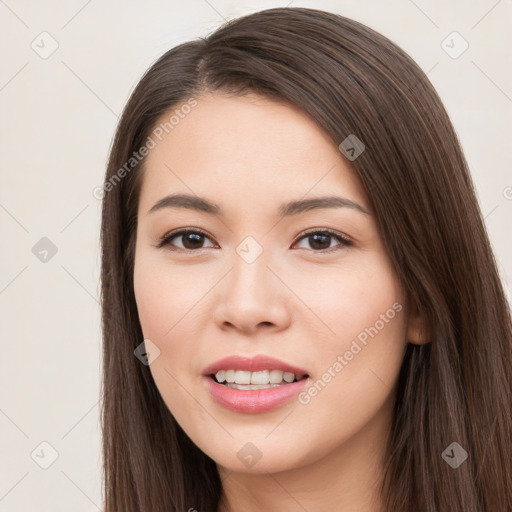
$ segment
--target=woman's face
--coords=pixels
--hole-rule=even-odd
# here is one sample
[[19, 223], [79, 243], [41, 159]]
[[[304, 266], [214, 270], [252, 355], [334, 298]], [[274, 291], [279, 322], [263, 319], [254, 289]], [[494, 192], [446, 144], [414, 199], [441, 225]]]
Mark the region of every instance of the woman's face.
[[[237, 472], [273, 472], [302, 467], [327, 456], [347, 454], [356, 446], [378, 446], [390, 422], [393, 391], [409, 334], [402, 290], [383, 245], [369, 201], [354, 171], [339, 150], [309, 117], [298, 109], [257, 96], [233, 97], [218, 94], [199, 97], [194, 107], [180, 110], [179, 122], [155, 139], [156, 145], [149, 153], [139, 201], [134, 278], [135, 295], [143, 334], [161, 351], [149, 366], [154, 381], [169, 410], [194, 443], [221, 466]], [[152, 209], [163, 197], [185, 194], [217, 205], [217, 214], [195, 207], [192, 201]], [[343, 198], [326, 206], [282, 208], [287, 203], [329, 197]], [[295, 383], [286, 383], [291, 366], [307, 375]], [[167, 244], [157, 248], [164, 235], [187, 228], [195, 232], [167, 238]], [[216, 383], [209, 373], [220, 368], [219, 378], [236, 379], [231, 385]], [[231, 355], [244, 360], [222, 363], [212, 370], [211, 365]], [[246, 382], [267, 382], [266, 389], [248, 389]], [[277, 359], [272, 362], [248, 361], [258, 355]]]

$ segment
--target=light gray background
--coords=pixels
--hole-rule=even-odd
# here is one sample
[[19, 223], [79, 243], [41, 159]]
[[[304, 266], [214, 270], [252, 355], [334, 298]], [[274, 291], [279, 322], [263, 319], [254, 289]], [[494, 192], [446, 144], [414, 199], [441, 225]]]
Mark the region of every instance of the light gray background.
[[[100, 312], [98, 303], [100, 262], [99, 247], [100, 203], [91, 193], [103, 180], [107, 155], [118, 117], [133, 87], [150, 64], [168, 49], [184, 41], [210, 33], [226, 19], [266, 8], [289, 5], [324, 9], [353, 18], [381, 32], [407, 51], [426, 72], [438, 91], [452, 119], [470, 166], [491, 241], [509, 297], [512, 280], [512, 188], [510, 138], [512, 125], [511, 0], [451, 1], [402, 0], [386, 1], [263, 1], [191, 0], [186, 2], [155, 0], [151, 2], [82, 0], [54, 2], [0, 0], [1, 67], [0, 72], [0, 144], [1, 158], [0, 221], [2, 240], [0, 279], [0, 302], [3, 353], [0, 378], [0, 509], [5, 512], [26, 511], [97, 511], [102, 505], [99, 415], [99, 391], [101, 360]], [[39, 253], [37, 243], [45, 236], [58, 248], [55, 255]], [[457, 31], [470, 46], [457, 58], [453, 58], [464, 42], [451, 32]], [[58, 48], [50, 57], [45, 54], [56, 40]], [[51, 463], [54, 449], [58, 458], [46, 469], [40, 467]]]

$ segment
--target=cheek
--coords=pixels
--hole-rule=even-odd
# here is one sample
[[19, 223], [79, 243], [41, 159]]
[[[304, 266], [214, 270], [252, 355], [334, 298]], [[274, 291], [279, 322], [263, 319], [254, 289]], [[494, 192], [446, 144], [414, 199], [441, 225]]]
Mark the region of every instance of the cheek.
[[144, 337], [151, 340], [160, 349], [160, 355], [148, 366], [154, 382], [169, 410], [174, 413], [181, 411], [185, 416], [190, 404], [190, 396], [185, 392], [183, 375], [184, 367], [183, 362], [194, 360], [194, 344], [186, 341], [193, 340], [200, 328], [192, 319], [194, 315], [193, 303], [197, 303], [199, 290], [191, 284], [185, 273], [173, 268], [166, 269], [149, 261], [145, 261], [141, 259], [135, 264], [134, 275], [134, 289], [139, 319]]
[[135, 262], [134, 275], [134, 291], [140, 323], [145, 337], [157, 340], [165, 340], [167, 344], [173, 338], [173, 331], [177, 331], [197, 325], [193, 320], [201, 308], [201, 299], [206, 293], [208, 289], [208, 280], [203, 279], [180, 266], [163, 264], [148, 257], [141, 256], [139, 260]]
[[317, 338], [313, 361], [315, 376], [309, 388], [298, 399], [305, 408], [304, 413], [311, 418], [311, 436], [322, 425], [329, 430], [332, 426], [331, 436], [341, 435], [336, 426], [342, 421], [347, 429], [344, 436], [360, 427], [376, 413], [390, 395], [399, 373], [406, 344], [406, 325], [404, 314], [402, 290], [391, 268], [378, 259], [363, 267], [354, 267], [351, 271], [333, 272], [334, 279], [320, 290], [310, 293], [309, 298], [312, 307], [324, 323], [323, 335]]
[[149, 367], [157, 386], [161, 391], [167, 389], [176, 389], [172, 384], [174, 376], [180, 380], [185, 367], [182, 362], [194, 360], [194, 345], [193, 340], [197, 339], [198, 333], [202, 327], [197, 317], [200, 307], [198, 300], [199, 289], [192, 287], [183, 274], [170, 269], [166, 271], [151, 265], [144, 267], [142, 265], [135, 269], [134, 278], [134, 289], [141, 328], [145, 339], [149, 339], [157, 346], [160, 351], [159, 357], [154, 360]]
[[180, 376], [178, 380], [183, 381], [182, 375], [186, 372], [200, 372], [200, 366], [196, 368], [197, 348], [195, 341], [201, 339], [201, 334], [205, 329], [211, 314], [204, 309], [209, 306], [205, 298], [213, 285], [211, 271], [198, 267], [195, 271], [176, 264], [168, 264], [146, 252], [142, 251], [135, 262], [134, 273], [134, 290], [139, 320], [144, 337], [154, 342], [160, 350], [160, 356], [149, 366], [159, 389], [162, 383], [168, 386], [172, 381], [171, 375]]
[[[341, 266], [321, 269], [313, 276], [308, 272], [297, 272], [294, 290], [308, 309], [301, 317], [301, 322], [307, 321], [312, 329], [314, 324], [323, 347], [338, 351], [347, 349], [353, 339], [361, 333], [361, 338], [364, 338], [365, 329], [372, 327], [377, 322], [379, 331], [385, 325], [381, 322], [391, 319], [393, 322], [385, 322], [387, 335], [392, 338], [397, 334], [400, 340], [403, 329], [403, 318], [396, 319], [399, 307], [393, 308], [394, 303], [402, 304], [403, 296], [398, 280], [387, 261], [378, 253], [365, 257], [356, 258], [344, 261]], [[380, 319], [384, 314], [384, 320]]]

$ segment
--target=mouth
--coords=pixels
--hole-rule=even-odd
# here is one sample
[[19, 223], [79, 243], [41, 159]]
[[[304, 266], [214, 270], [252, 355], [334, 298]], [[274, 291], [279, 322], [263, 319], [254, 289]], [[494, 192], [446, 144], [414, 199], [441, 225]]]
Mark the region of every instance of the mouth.
[[255, 384], [239, 384], [235, 382], [230, 383], [225, 380], [219, 383], [215, 374], [211, 374], [203, 377], [206, 388], [212, 398], [221, 406], [237, 413], [247, 413], [251, 414], [260, 413], [264, 413], [273, 410], [285, 405], [305, 389], [309, 380], [307, 374], [303, 375], [298, 381], [295, 375], [291, 382], [286, 382], [283, 374], [283, 380], [279, 383]]
[[202, 373], [205, 386], [211, 397], [219, 404], [225, 408], [238, 413], [263, 413], [283, 406], [290, 401], [306, 387], [310, 374], [304, 369], [265, 355], [257, 355], [255, 356], [231, 356], [220, 360], [208, 366]]
[[209, 374], [209, 377], [217, 383], [233, 389], [244, 390], [259, 390], [285, 386], [308, 378], [309, 374], [296, 374], [292, 372], [285, 372], [281, 370], [263, 370], [254, 372], [241, 370], [230, 369], [228, 370], [220, 370], [215, 373]]

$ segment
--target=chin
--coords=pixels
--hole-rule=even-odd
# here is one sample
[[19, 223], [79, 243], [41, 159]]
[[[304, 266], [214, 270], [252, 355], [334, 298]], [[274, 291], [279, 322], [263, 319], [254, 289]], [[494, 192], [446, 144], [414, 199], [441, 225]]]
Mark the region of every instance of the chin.
[[297, 448], [289, 444], [284, 445], [276, 434], [272, 442], [264, 439], [264, 435], [259, 441], [254, 435], [252, 442], [246, 437], [241, 440], [234, 439], [229, 443], [213, 447], [201, 447], [201, 450], [216, 462], [218, 466], [224, 468], [230, 472], [253, 474], [277, 473], [302, 467], [313, 461], [314, 457], [312, 453], [301, 453], [299, 449], [304, 448], [304, 439], [297, 439]]

